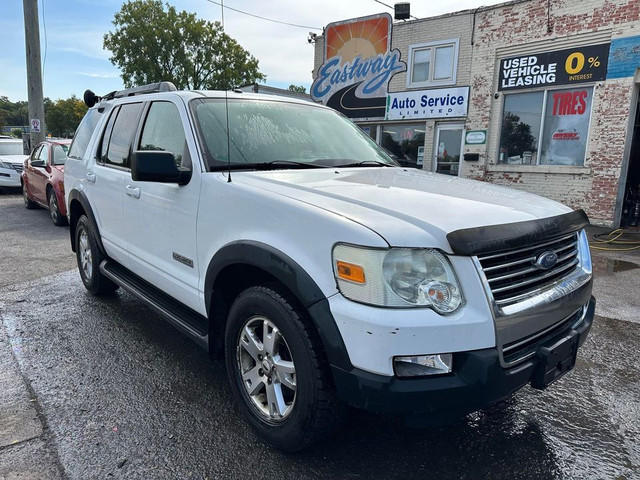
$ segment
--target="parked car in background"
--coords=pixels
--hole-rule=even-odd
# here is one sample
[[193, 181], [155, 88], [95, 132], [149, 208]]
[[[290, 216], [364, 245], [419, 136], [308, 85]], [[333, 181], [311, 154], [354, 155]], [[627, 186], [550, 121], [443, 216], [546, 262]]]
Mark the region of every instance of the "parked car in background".
[[50, 140], [41, 143], [33, 150], [31, 155], [24, 162], [24, 167], [22, 172], [23, 192], [25, 207], [29, 209], [37, 208], [39, 205], [49, 209], [52, 220], [56, 226], [66, 225], [66, 211], [64, 199], [64, 165], [71, 140]]
[[21, 139], [5, 138], [0, 138], [0, 189], [7, 187], [20, 187], [21, 183], [20, 174], [23, 168], [23, 163], [27, 156], [23, 154], [23, 143]]

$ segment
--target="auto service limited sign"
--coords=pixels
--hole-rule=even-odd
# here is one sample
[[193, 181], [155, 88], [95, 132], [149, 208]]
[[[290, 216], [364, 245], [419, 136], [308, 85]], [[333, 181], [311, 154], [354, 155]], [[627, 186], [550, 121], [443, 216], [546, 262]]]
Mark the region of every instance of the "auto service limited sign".
[[311, 98], [344, 113], [349, 118], [367, 118], [376, 117], [381, 118], [385, 116], [389, 80], [397, 73], [406, 71], [408, 65], [400, 59], [400, 53], [398, 49], [391, 50], [391, 38], [392, 18], [388, 13], [328, 24], [325, 30], [325, 41], [324, 62], [318, 70], [316, 78], [311, 87]]

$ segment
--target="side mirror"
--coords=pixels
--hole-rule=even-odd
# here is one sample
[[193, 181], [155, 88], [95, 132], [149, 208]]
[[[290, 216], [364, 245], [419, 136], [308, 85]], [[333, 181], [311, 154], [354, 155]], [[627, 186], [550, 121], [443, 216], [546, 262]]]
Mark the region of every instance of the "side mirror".
[[41, 167], [39, 168], [45, 167], [45, 162], [42, 160], [33, 160], [35, 161], [31, 161], [31, 166], [34, 167]]
[[174, 155], [170, 152], [164, 151], [154, 151], [143, 150], [134, 152], [131, 156], [131, 172], [132, 180], [165, 183], [176, 183], [180, 185], [184, 185], [188, 183], [191, 177], [191, 170], [176, 166]]

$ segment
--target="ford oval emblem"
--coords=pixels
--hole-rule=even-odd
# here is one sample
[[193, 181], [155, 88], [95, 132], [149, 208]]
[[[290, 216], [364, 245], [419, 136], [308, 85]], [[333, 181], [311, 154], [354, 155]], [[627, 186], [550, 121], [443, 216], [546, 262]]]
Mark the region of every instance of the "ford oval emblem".
[[542, 253], [536, 258], [535, 265], [538, 269], [547, 270], [555, 266], [558, 260], [558, 257], [556, 253], [552, 251], [547, 251]]

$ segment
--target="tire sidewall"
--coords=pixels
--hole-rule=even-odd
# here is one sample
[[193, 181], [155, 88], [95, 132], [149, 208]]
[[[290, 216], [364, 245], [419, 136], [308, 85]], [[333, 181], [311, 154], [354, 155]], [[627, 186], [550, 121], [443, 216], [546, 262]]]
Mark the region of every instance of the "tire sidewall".
[[[50, 215], [53, 222], [56, 226], [62, 225], [63, 220], [59, 209], [55, 191], [51, 189], [48, 195], [48, 200]], [[55, 219], [54, 216], [54, 210], [55, 212]]]
[[[225, 332], [225, 354], [226, 366], [233, 396], [254, 429], [271, 444], [284, 450], [294, 450], [305, 444], [304, 433], [316, 404], [316, 392], [320, 386], [316, 376], [313, 356], [298, 315], [287, 308], [288, 303], [274, 291], [263, 287], [252, 287], [241, 294], [231, 307]], [[257, 315], [266, 317], [280, 330], [290, 350], [296, 370], [296, 397], [293, 409], [287, 418], [278, 422], [269, 422], [263, 418], [248, 396], [240, 376], [237, 360], [237, 348], [240, 331], [248, 319]], [[266, 292], [272, 292], [273, 296]]]

